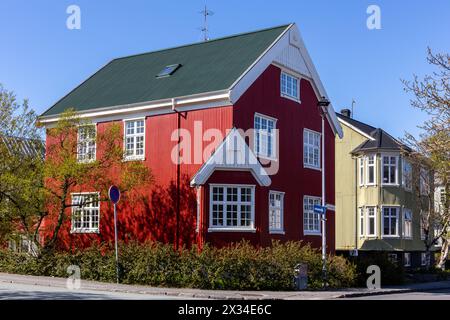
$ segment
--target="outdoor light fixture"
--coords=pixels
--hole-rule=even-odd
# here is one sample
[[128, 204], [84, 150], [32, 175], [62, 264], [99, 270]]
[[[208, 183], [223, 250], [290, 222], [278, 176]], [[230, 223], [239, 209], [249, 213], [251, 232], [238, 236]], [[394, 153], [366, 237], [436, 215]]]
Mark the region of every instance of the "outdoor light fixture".
[[320, 99], [322, 100], [319, 100], [317, 105], [320, 107], [328, 107], [330, 105], [330, 101], [325, 97], [324, 96]]

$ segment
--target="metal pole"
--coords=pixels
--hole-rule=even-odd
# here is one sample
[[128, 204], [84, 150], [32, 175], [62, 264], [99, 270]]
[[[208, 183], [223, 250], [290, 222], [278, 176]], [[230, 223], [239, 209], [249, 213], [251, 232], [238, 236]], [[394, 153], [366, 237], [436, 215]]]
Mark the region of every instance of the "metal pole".
[[116, 205], [114, 202], [114, 219], [115, 237], [115, 251], [116, 269], [116, 278], [118, 284], [119, 282], [119, 269], [118, 250], [118, 241], [117, 222], [117, 216]]
[[322, 146], [322, 202], [322, 206], [324, 210], [322, 217], [322, 268], [323, 282], [323, 286], [326, 287], [327, 274], [326, 261], [326, 210], [325, 187], [325, 182], [326, 184], [325, 177], [325, 121], [323, 111], [322, 114], [322, 142], [321, 140]]

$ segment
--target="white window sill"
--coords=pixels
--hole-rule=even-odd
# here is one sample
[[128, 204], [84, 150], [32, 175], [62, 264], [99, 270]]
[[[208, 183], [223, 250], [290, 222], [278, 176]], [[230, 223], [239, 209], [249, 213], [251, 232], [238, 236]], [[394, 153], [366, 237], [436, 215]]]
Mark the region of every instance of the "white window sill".
[[288, 94], [283, 94], [282, 92], [281, 97], [284, 98], [291, 100], [300, 104], [301, 104], [301, 100], [299, 98], [287, 95]]
[[269, 234], [280, 235], [285, 235], [285, 231], [281, 230], [269, 230]]
[[382, 239], [400, 239], [400, 236], [396, 235], [384, 235], [383, 234]]
[[74, 229], [69, 233], [74, 234], [100, 234], [100, 231], [97, 229]]
[[95, 162], [97, 160], [95, 159], [91, 159], [87, 160], [77, 159], [77, 162], [81, 164], [90, 164]]
[[318, 171], [322, 171], [321, 167], [317, 167], [310, 165], [304, 164], [303, 167], [305, 169], [310, 169]]
[[378, 236], [374, 235], [363, 235], [365, 236], [360, 236], [360, 239], [365, 240], [374, 240], [378, 239]]
[[322, 236], [322, 233], [320, 232], [304, 232], [304, 236]]
[[233, 232], [237, 233], [241, 232], [250, 233], [256, 233], [256, 229], [254, 228], [235, 228], [217, 227], [210, 227], [208, 230], [209, 233], [229, 232]]
[[145, 157], [126, 157], [122, 160], [125, 162], [140, 161], [145, 161]]
[[397, 183], [382, 183], [381, 186], [383, 187], [387, 187], [385, 186], [390, 187], [397, 187], [401, 186]]
[[270, 161], [278, 161], [278, 159], [277, 158], [264, 155], [260, 154], [256, 154], [256, 155], [258, 158]]

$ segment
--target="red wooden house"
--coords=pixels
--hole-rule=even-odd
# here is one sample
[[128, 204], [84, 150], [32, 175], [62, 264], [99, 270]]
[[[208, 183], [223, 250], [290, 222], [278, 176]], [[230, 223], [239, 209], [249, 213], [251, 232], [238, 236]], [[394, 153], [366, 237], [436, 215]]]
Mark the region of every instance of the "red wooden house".
[[[321, 247], [321, 231], [320, 216], [312, 211], [315, 204], [326, 204], [331, 212], [334, 208], [334, 138], [342, 132], [331, 105], [319, 106], [319, 101], [327, 95], [295, 24], [282, 26], [164, 50], [116, 59], [112, 61], [42, 114], [40, 121], [49, 128], [58, 120], [58, 115], [68, 108], [75, 108], [81, 117], [90, 119], [99, 130], [110, 122], [123, 124], [125, 157], [129, 160], [142, 161], [151, 168], [156, 180], [144, 205], [133, 206], [123, 202], [119, 205], [119, 238], [143, 241], [148, 239], [185, 244], [210, 242], [218, 246], [245, 239], [256, 245], [269, 245], [272, 239], [306, 241], [317, 247]], [[81, 216], [65, 224], [60, 238], [67, 243], [113, 240], [111, 206], [107, 203], [98, 203], [83, 209]], [[95, 138], [80, 134], [86, 147], [82, 149], [80, 159], [95, 158]], [[332, 212], [327, 221], [328, 251], [334, 251], [334, 218]], [[73, 193], [71, 201], [77, 202], [90, 195], [86, 193]]]

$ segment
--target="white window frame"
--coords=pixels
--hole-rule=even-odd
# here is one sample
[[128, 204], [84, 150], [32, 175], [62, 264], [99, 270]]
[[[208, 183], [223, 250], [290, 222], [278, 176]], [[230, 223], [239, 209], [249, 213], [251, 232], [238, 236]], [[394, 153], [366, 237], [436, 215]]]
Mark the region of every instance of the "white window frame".
[[[407, 159], [403, 158], [402, 159], [402, 184], [405, 190], [411, 192], [412, 190], [412, 182], [413, 184], [412, 177], [412, 166], [410, 162]], [[410, 169], [409, 172], [407, 171], [406, 170], [407, 166]], [[409, 182], [409, 187], [407, 184], [408, 180]]]
[[[321, 197], [305, 195], [303, 198], [302, 204], [303, 220], [303, 231], [304, 235], [316, 235], [318, 236], [322, 234], [321, 225], [321, 214], [316, 213], [315, 214], [313, 210], [305, 210], [305, 201], [308, 200], [313, 200], [313, 205], [314, 207], [315, 203], [321, 205], [322, 200]], [[313, 230], [309, 230], [309, 226], [307, 229], [306, 226], [305, 220], [306, 214], [310, 214], [314, 216], [317, 216], [318, 222], [318, 229]], [[308, 219], [309, 221], [309, 216]]]
[[86, 228], [82, 226], [80, 227], [75, 227], [75, 217], [76, 211], [81, 208], [77, 206], [72, 206], [71, 219], [71, 233], [99, 233], [101, 210], [100, 192], [81, 192], [79, 193], [71, 193], [71, 197], [72, 205], [76, 204], [74, 197], [80, 197], [96, 196], [98, 205], [97, 207], [88, 207], [86, 208], [82, 207], [81, 225], [83, 224], [84, 219], [86, 210], [91, 211], [98, 210], [98, 220], [97, 227], [93, 227], [93, 220], [91, 216], [93, 214], [90, 212], [89, 215], [89, 227]]
[[[301, 78], [290, 73], [283, 71], [282, 70], [280, 77], [280, 93], [281, 97], [289, 99], [298, 102], [300, 102], [300, 86]], [[289, 78], [292, 85], [290, 89], [291, 93], [293, 94], [289, 94], [288, 91], [289, 87], [288, 86]], [[294, 87], [296, 90], [298, 95], [294, 95], [293, 90], [294, 92]], [[294, 81], [296, 81], [296, 85], [295, 87]]]
[[421, 214], [420, 225], [420, 239], [423, 241], [427, 240], [426, 239], [426, 235], [423, 224], [422, 216]]
[[[403, 208], [402, 217], [402, 228], [403, 238], [405, 239], [412, 240], [413, 238], [413, 214], [412, 210], [407, 208]], [[409, 220], [409, 230], [410, 234], [408, 236], [406, 233], [406, 225]], [[410, 214], [410, 218], [408, 219], [407, 220], [406, 216], [408, 212]]]
[[[321, 170], [322, 165], [321, 162], [321, 151], [322, 153], [321, 147], [322, 143], [321, 142], [322, 137], [321, 133], [310, 129], [305, 128], [303, 134], [303, 164], [304, 168], [319, 170]], [[314, 135], [314, 141], [317, 137], [318, 139], [318, 146], [309, 143], [309, 140], [310, 134]], [[318, 160], [317, 158], [318, 163], [317, 166], [314, 162], [314, 151], [318, 149]], [[312, 148], [313, 163], [312, 164], [309, 162], [310, 148]], [[307, 135], [307, 143], [305, 142], [305, 138]], [[307, 152], [305, 152], [306, 147], [307, 148]]]
[[404, 266], [406, 267], [410, 267], [411, 265], [411, 253], [409, 252], [405, 252], [404, 255]]
[[365, 180], [365, 159], [362, 155], [359, 159], [358, 157], [359, 171], [359, 185], [360, 187], [364, 186]]
[[[135, 118], [131, 119], [124, 119], [123, 121], [124, 133], [124, 137], [123, 141], [124, 145], [124, 159], [130, 161], [141, 160], [145, 160], [146, 134], [146, 119], [144, 118]], [[132, 134], [127, 134], [127, 123], [132, 122], [137, 122], [139, 121], [143, 121], [143, 133], [136, 133], [136, 131]], [[137, 145], [136, 140], [137, 137], [143, 137], [143, 149], [142, 147], [143, 152], [141, 156], [136, 154], [137, 149]], [[134, 138], [133, 147], [133, 154], [129, 155], [127, 153], [128, 149], [127, 148], [127, 139], [128, 137], [132, 137]], [[136, 130], [136, 124], [133, 129]]]
[[[366, 159], [366, 179], [365, 181], [367, 186], [375, 186], [377, 181], [377, 158], [376, 154], [370, 154], [365, 157]], [[373, 182], [370, 182], [369, 180], [370, 174], [370, 168], [373, 167]], [[373, 164], [370, 164], [370, 158], [373, 157]]]
[[419, 190], [421, 195], [427, 195], [430, 191], [430, 182], [429, 171], [426, 169], [422, 167], [419, 171]]
[[[381, 184], [385, 186], [398, 186], [398, 182], [399, 176], [398, 178], [399, 164], [399, 157], [400, 156], [396, 155], [383, 154], [381, 158]], [[385, 158], [389, 158], [389, 165], [385, 165], [389, 167], [388, 176], [390, 178], [393, 165], [390, 163], [391, 159], [391, 158], [395, 158], [396, 163], [395, 164], [395, 181], [384, 182], [384, 166], [385, 168], [384, 160]]]
[[[381, 235], [382, 233], [382, 238], [399, 238], [399, 220], [400, 206], [382, 206], [381, 208], [382, 230]], [[384, 231], [384, 225], [385, 227], [384, 219], [385, 221], [384, 209], [390, 209], [389, 216], [389, 224], [391, 223], [392, 215], [391, 209], [395, 209], [396, 213], [395, 215], [396, 221], [396, 229], [395, 227], [396, 233], [394, 234], [385, 234]]]
[[366, 222], [365, 215], [365, 209], [364, 207], [360, 207], [358, 208], [359, 214], [359, 231], [360, 238], [361, 238], [365, 237], [366, 231], [366, 225], [365, 220]]
[[[366, 206], [366, 211], [365, 209], [366, 217], [366, 231], [365, 235], [368, 237], [376, 237], [377, 235], [377, 207], [375, 206]], [[374, 231], [373, 233], [369, 233], [370, 229], [370, 220], [373, 219], [374, 221]], [[370, 215], [370, 209], [373, 209], [373, 215]]]
[[[95, 124], [86, 124], [84, 125], [79, 125], [77, 131], [77, 158], [78, 162], [83, 163], [88, 163], [96, 161], [97, 141], [97, 125]], [[87, 152], [84, 156], [80, 151], [81, 147], [82, 149], [82, 144], [88, 144], [85, 146], [86, 150], [89, 148], [89, 144], [90, 142], [94, 142], [93, 153], [93, 158], [88, 158], [89, 152]], [[94, 137], [89, 137], [82, 140], [80, 130], [82, 130], [88, 127], [93, 127]]]
[[421, 252], [421, 266], [426, 266], [428, 265], [428, 261], [427, 257], [426, 252]]
[[[235, 184], [209, 184], [209, 227], [208, 232], [249, 232], [256, 233], [255, 222], [255, 185]], [[227, 215], [226, 208], [227, 204], [237, 205], [237, 216], [238, 226], [226, 226]], [[250, 205], [251, 209], [251, 222], [249, 226], [240, 226], [241, 209], [241, 205]], [[213, 205], [215, 204], [222, 205], [224, 210], [223, 209], [222, 226], [217, 226], [213, 225]], [[251, 188], [251, 202], [241, 202], [241, 188]], [[227, 201], [227, 188], [238, 188], [238, 192], [237, 195], [238, 201]], [[213, 191], [214, 187], [223, 188], [223, 201], [213, 201]]]
[[[277, 134], [277, 119], [260, 113], [255, 113], [254, 118], [254, 151], [256, 156], [262, 158], [273, 160], [277, 160], [277, 138], [276, 140]], [[273, 123], [273, 128], [270, 134], [267, 129], [257, 129], [256, 126], [257, 119], [260, 119], [260, 125], [262, 125], [263, 120]], [[264, 153], [262, 151], [263, 148], [261, 136], [265, 136], [267, 140], [266, 151], [268, 152]], [[268, 153], [269, 146], [268, 146], [270, 140], [271, 142], [271, 154]], [[257, 144], [259, 140], [259, 145]]]
[[[284, 197], [285, 193], [283, 192], [273, 191], [269, 191], [268, 208], [269, 206], [269, 233], [272, 234], [284, 234]], [[279, 211], [280, 219], [280, 225], [278, 228], [274, 227], [271, 226], [271, 223], [272, 211], [276, 211], [278, 210]], [[276, 196], [280, 196], [280, 206], [276, 206], [276, 205], [272, 206], [271, 201], [271, 196], [276, 197]]]

